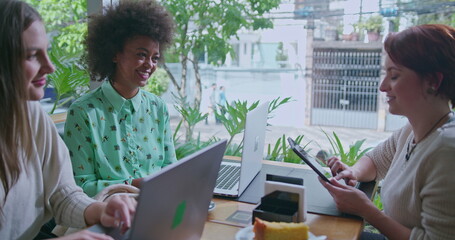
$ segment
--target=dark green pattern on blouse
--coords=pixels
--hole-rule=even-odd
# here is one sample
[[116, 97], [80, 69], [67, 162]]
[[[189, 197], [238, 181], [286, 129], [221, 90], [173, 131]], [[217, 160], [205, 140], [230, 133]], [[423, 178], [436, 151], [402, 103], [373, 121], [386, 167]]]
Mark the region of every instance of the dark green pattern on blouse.
[[125, 99], [116, 92], [107, 80], [95, 91], [80, 98], [72, 104], [68, 111], [65, 127], [64, 139], [69, 149], [76, 183], [91, 197], [109, 185], [121, 183], [131, 183], [132, 179], [145, 177], [176, 161], [175, 152], [166, 104], [158, 97], [141, 89], [136, 96], [131, 99]]

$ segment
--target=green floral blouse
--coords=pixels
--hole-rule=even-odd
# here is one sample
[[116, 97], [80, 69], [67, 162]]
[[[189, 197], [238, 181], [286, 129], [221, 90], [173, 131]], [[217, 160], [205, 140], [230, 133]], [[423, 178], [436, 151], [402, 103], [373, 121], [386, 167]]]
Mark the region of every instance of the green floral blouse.
[[119, 95], [109, 82], [105, 81], [101, 86], [93, 92], [83, 96], [73, 103], [68, 111], [64, 134], [64, 139], [69, 149], [76, 182], [89, 196], [93, 196], [109, 185], [121, 183], [131, 184], [132, 179], [145, 177], [176, 161], [175, 151], [170, 128], [169, 115], [166, 105], [163, 100], [153, 94], [140, 89], [137, 95], [131, 99], [126, 99]]

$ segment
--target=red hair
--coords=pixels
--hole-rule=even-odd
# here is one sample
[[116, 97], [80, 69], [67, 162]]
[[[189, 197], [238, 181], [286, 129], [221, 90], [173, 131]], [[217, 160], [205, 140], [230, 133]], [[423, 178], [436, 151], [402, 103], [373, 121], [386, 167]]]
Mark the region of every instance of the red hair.
[[389, 34], [384, 43], [384, 48], [391, 60], [396, 64], [403, 66], [412, 70], [421, 76], [436, 76], [437, 73], [441, 73], [443, 77], [437, 93], [449, 98], [454, 106], [455, 100], [455, 28], [446, 25], [438, 24], [426, 24], [424, 25], [414, 26], [398, 33], [393, 33]]

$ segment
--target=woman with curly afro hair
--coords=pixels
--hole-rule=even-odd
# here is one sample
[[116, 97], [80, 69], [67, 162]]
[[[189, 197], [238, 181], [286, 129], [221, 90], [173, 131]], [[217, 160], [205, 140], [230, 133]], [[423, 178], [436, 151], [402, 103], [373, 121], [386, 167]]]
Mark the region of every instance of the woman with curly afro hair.
[[93, 196], [109, 185], [122, 183], [139, 187], [142, 178], [176, 161], [174, 146], [169, 121], [169, 115], [165, 102], [155, 95], [141, 89], [156, 69], [164, 49], [170, 45], [173, 36], [174, 24], [172, 17], [165, 8], [153, 1], [122, 1], [117, 5], [106, 8], [104, 14], [96, 15], [90, 18], [88, 35], [86, 39], [87, 60], [92, 79], [103, 82], [99, 88], [75, 101], [68, 111], [64, 139], [69, 148], [76, 182], [89, 196]]

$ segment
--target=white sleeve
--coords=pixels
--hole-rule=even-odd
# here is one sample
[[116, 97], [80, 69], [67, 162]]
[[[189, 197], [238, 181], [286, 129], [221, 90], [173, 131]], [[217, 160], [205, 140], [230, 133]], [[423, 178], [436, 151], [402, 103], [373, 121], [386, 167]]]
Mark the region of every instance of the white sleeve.
[[31, 113], [31, 117], [37, 118], [31, 123], [36, 125], [32, 126], [38, 153], [42, 162], [44, 192], [46, 208], [50, 208], [55, 218], [57, 224], [74, 227], [82, 227], [86, 226], [84, 216], [84, 212], [88, 205], [95, 201], [87, 196], [75, 183], [69, 153], [65, 144], [59, 135], [57, 130], [53, 122], [47, 113], [43, 111], [38, 102], [30, 103]]

